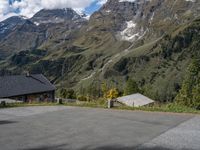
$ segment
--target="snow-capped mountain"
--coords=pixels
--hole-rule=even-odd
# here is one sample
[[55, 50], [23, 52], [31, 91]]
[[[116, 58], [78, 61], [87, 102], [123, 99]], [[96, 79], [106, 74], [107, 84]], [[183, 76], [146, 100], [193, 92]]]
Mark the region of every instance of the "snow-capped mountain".
[[66, 21], [84, 21], [83, 14], [81, 14], [81, 15], [77, 13], [77, 12], [70, 8], [65, 8], [67, 9], [58, 9], [50, 10], [44, 9], [35, 14], [31, 19], [31, 21], [35, 23], [36, 25], [52, 23], [53, 24], [62, 23]]

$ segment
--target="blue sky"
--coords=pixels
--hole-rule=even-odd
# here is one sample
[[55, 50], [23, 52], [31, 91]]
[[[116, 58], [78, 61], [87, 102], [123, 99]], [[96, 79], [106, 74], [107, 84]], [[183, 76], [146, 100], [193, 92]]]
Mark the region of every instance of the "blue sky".
[[85, 13], [87, 14], [91, 14], [96, 11], [101, 7], [100, 3], [99, 5], [97, 1], [96, 1], [92, 3], [91, 4], [90, 6], [85, 8]]
[[69, 8], [69, 7], [80, 12], [81, 11], [87, 14], [87, 15], [91, 15], [93, 12], [98, 10], [106, 1], [107, 0], [0, 0], [0, 21], [1, 21], [9, 17], [19, 15], [25, 16], [29, 18], [31, 17], [40, 10], [43, 9], [55, 9], [60, 8], [58, 9], [65, 8]]

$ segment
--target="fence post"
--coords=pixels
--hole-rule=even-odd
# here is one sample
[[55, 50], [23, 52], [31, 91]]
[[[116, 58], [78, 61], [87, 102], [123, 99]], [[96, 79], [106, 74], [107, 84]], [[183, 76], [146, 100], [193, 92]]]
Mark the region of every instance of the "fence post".
[[62, 99], [60, 98], [58, 98], [57, 101], [58, 104], [63, 104]]
[[108, 99], [108, 108], [112, 108], [114, 105], [114, 101], [110, 99], [109, 101]]

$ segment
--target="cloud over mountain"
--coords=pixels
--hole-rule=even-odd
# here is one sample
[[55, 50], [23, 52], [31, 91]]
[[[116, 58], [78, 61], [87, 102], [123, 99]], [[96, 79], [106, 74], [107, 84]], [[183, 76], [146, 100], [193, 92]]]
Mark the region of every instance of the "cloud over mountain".
[[102, 4], [106, 2], [106, 0], [0, 0], [0, 21], [5, 19], [11, 16], [16, 15], [22, 15], [27, 17], [31, 17], [37, 12], [42, 9], [54, 9], [71, 8], [81, 11], [90, 6], [91, 4], [92, 3], [96, 1], [98, 4]]

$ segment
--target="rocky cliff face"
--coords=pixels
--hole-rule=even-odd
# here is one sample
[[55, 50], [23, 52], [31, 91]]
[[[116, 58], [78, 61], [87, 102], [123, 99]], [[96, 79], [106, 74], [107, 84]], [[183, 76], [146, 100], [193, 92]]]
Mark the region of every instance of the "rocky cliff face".
[[4, 39], [2, 38], [4, 37], [13, 31], [17, 26], [22, 25], [25, 21], [26, 20], [22, 17], [15, 16], [13, 17], [7, 19], [7, 20], [0, 22], [0, 40]]
[[124, 1], [116, 0], [109, 0], [98, 12], [93, 15], [91, 19], [97, 19], [100, 17], [105, 18], [106, 21], [114, 19], [115, 23], [115, 31], [117, 36], [119, 40], [125, 40], [133, 42], [134, 41], [142, 38], [146, 36], [152, 39], [152, 35], [155, 39], [156, 38], [162, 35], [171, 31], [177, 26], [190, 21], [197, 17], [199, 13], [200, 2], [196, 1], [179, 0], [173, 1], [175, 0], [153, 0], [149, 1], [145, 0], [136, 0], [133, 2]]
[[31, 21], [35, 23], [36, 25], [45, 24], [49, 24], [49, 23], [53, 24], [62, 23], [68, 21], [78, 21], [76, 22], [84, 21], [85, 19], [72, 9], [71, 8], [67, 8], [65, 9], [60, 9], [48, 10], [44, 9], [35, 14], [31, 19]]
[[1, 54], [0, 58], [4, 58], [11, 55], [15, 52], [16, 52], [29, 49], [33, 49], [40, 45], [44, 40], [45, 38], [44, 29], [40, 28], [37, 28], [37, 26], [35, 24], [28, 20], [24, 20], [22, 24], [19, 24], [12, 28], [11, 28], [10, 32], [8, 32], [1, 37], [0, 44], [0, 50]]

